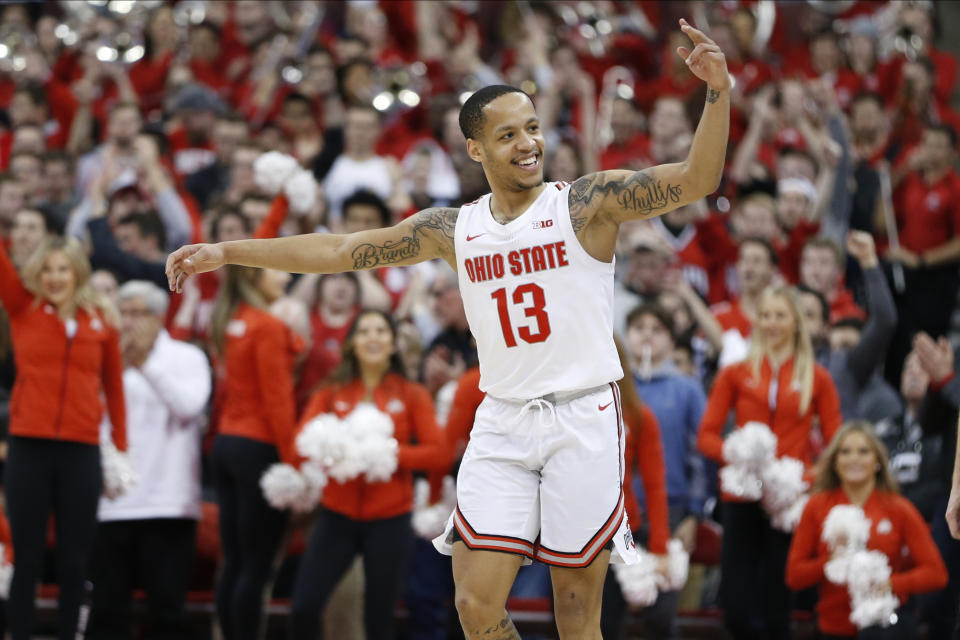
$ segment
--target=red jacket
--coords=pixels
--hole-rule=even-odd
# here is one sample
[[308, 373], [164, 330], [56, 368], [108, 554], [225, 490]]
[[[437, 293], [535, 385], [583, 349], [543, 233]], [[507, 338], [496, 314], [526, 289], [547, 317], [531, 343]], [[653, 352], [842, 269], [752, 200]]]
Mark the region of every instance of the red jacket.
[[643, 481], [645, 496], [645, 502], [650, 523], [647, 547], [653, 554], [666, 554], [666, 546], [670, 536], [664, 457], [659, 424], [653, 411], [645, 405], [641, 405], [639, 416], [623, 408], [626, 425], [625, 474], [623, 483], [628, 520], [631, 528], [635, 531], [639, 528], [642, 522], [637, 500], [633, 490], [632, 471], [637, 465]]
[[302, 342], [282, 322], [264, 310], [242, 303], [227, 324], [225, 348], [225, 388], [218, 430], [219, 434], [243, 437], [275, 445], [282, 460], [295, 465], [299, 460], [294, 447], [296, 424], [293, 372], [295, 356], [302, 347]]
[[[423, 386], [394, 373], [388, 373], [373, 392], [373, 402], [379, 410], [390, 415], [394, 424], [394, 437], [399, 443], [397, 472], [386, 482], [369, 482], [362, 476], [342, 483], [332, 479], [323, 490], [322, 503], [325, 508], [356, 520], [365, 521], [389, 518], [410, 512], [413, 507], [413, 471], [445, 470], [449, 465], [449, 457], [436, 421], [435, 409], [429, 393]], [[312, 418], [323, 413], [333, 413], [342, 419], [354, 410], [357, 404], [364, 401], [367, 391], [362, 381], [358, 379], [345, 385], [331, 384], [320, 389], [313, 395], [302, 417], [300, 429]]]
[[66, 440], [96, 445], [100, 443], [99, 430], [102, 415], [101, 390], [105, 396], [112, 427], [112, 439], [119, 450], [126, 450], [125, 408], [122, 379], [123, 366], [117, 331], [99, 315], [78, 308], [76, 315], [77, 328], [74, 336], [69, 338], [63, 321], [57, 316], [54, 308], [36, 297], [24, 287], [5, 250], [0, 247], [0, 299], [10, 319], [17, 374], [10, 403], [9, 433], [15, 436]]
[[[913, 594], [937, 590], [946, 586], [948, 576], [947, 571], [923, 518], [909, 500], [897, 494], [874, 490], [862, 507], [871, 524], [870, 537], [867, 543], [868, 549], [884, 552], [892, 568], [891, 585], [894, 593], [903, 603]], [[822, 526], [831, 509], [837, 505], [850, 503], [842, 488], [837, 489], [812, 495], [806, 506], [792, 539], [786, 570], [786, 582], [791, 589], [800, 590], [819, 584], [819, 600], [817, 606], [820, 630], [827, 634], [853, 636], [858, 631], [849, 619], [851, 611], [847, 586], [832, 583], [824, 577], [824, 567], [830, 556], [830, 551], [821, 539]], [[903, 547], [909, 549], [909, 562], [902, 552]]]
[[[723, 445], [722, 430], [731, 409], [735, 411], [735, 423], [738, 428], [751, 421], [766, 423], [778, 438], [777, 457], [790, 456], [810, 466], [813, 456], [810, 446], [810, 435], [814, 417], [818, 417], [824, 441], [830, 442], [842, 422], [838, 393], [827, 370], [814, 364], [813, 387], [810, 404], [806, 412], [800, 413], [800, 391], [793, 386], [793, 358], [780, 367], [775, 398], [771, 406], [769, 395], [773, 373], [768, 360], [764, 358], [759, 380], [754, 380], [751, 365], [747, 360], [723, 368], [715, 379], [701, 423], [697, 442], [699, 450], [708, 458], [723, 464], [722, 449]], [[724, 500], [737, 500], [733, 496], [723, 493]]]

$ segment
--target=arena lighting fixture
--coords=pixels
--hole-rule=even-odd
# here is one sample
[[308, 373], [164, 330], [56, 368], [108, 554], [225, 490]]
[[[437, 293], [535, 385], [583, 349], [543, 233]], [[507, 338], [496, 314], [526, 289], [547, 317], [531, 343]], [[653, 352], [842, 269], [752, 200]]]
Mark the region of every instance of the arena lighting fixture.
[[129, 14], [136, 4], [133, 0], [111, 0], [107, 6], [108, 10], [112, 11], [119, 14]]
[[174, 6], [174, 20], [177, 25], [182, 27], [199, 24], [205, 20], [208, 3], [204, 0], [183, 0]]
[[96, 49], [96, 58], [102, 62], [113, 62], [117, 60], [119, 56], [118, 50], [116, 48], [104, 45], [102, 45]]
[[284, 81], [289, 84], [298, 84], [303, 78], [303, 72], [297, 66], [288, 65], [283, 68], [281, 72], [281, 76]]
[[420, 102], [420, 96], [414, 91], [405, 88], [400, 90], [398, 93], [398, 100], [409, 107], [416, 107]]

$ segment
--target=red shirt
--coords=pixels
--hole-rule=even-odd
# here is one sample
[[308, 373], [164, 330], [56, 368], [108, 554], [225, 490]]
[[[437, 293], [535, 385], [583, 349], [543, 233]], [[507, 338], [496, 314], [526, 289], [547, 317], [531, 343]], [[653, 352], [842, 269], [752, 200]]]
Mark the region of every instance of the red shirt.
[[[356, 520], [367, 521], [388, 518], [410, 512], [413, 507], [413, 471], [445, 470], [450, 464], [442, 434], [437, 426], [434, 405], [427, 390], [422, 385], [409, 381], [396, 373], [388, 373], [374, 390], [372, 400], [379, 410], [390, 415], [394, 424], [394, 438], [399, 442], [397, 471], [386, 482], [368, 482], [363, 475], [343, 483], [332, 479], [324, 489], [321, 502], [325, 508]], [[354, 410], [357, 404], [363, 401], [368, 392], [360, 379], [345, 384], [331, 384], [317, 391], [311, 399], [303, 415], [300, 429], [312, 418], [323, 413], [333, 413], [342, 419]]]
[[865, 311], [855, 303], [851, 292], [845, 288], [840, 288], [836, 294], [830, 301], [830, 320], [831, 324], [845, 318], [855, 318], [865, 320], [867, 315]]
[[102, 412], [101, 391], [105, 397], [112, 428], [112, 440], [119, 450], [126, 450], [126, 423], [122, 377], [123, 367], [117, 330], [98, 313], [92, 314], [81, 308], [76, 311], [76, 329], [73, 337], [68, 337], [65, 324], [57, 315], [53, 306], [35, 297], [23, 284], [5, 249], [0, 248], [0, 300], [9, 317], [17, 373], [9, 406], [9, 433], [16, 436], [62, 440], [99, 445]]
[[600, 153], [599, 158], [600, 170], [629, 169], [642, 169], [653, 163], [650, 157], [650, 139], [645, 133], [638, 133], [627, 141], [612, 141], [610, 145]]
[[960, 234], [960, 176], [952, 169], [934, 183], [928, 185], [919, 172], [911, 172], [898, 187], [895, 194], [894, 202], [900, 245], [913, 252], [918, 253], [941, 246]]
[[[828, 371], [818, 364], [814, 365], [812, 394], [809, 406], [804, 413], [800, 413], [801, 392], [792, 383], [794, 359], [787, 360], [780, 368], [776, 376], [777, 384], [772, 402], [770, 388], [775, 375], [766, 357], [762, 364], [759, 379], [755, 381], [750, 362], [744, 361], [723, 368], [715, 379], [701, 423], [697, 446], [707, 458], [723, 464], [723, 439], [721, 434], [729, 412], [734, 409], [737, 429], [752, 420], [766, 424], [777, 437], [777, 457], [788, 456], [798, 459], [808, 466], [812, 463], [813, 453], [810, 447], [810, 435], [814, 417], [818, 417], [824, 441], [829, 442], [839, 428], [842, 421], [838, 394]], [[724, 492], [724, 500], [738, 500]]]
[[340, 326], [332, 326], [326, 323], [320, 313], [314, 310], [310, 314], [311, 333], [312, 341], [301, 371], [301, 376], [296, 388], [297, 403], [298, 407], [304, 406], [319, 384], [331, 374], [341, 362], [342, 356], [342, 348], [352, 323], [353, 316]]
[[[887, 557], [892, 570], [891, 585], [894, 593], [903, 603], [913, 594], [937, 590], [946, 586], [948, 575], [938, 550], [922, 517], [910, 501], [898, 494], [874, 490], [863, 505], [863, 509], [872, 526], [866, 548], [884, 553]], [[786, 570], [786, 583], [792, 590], [799, 590], [818, 585], [819, 597], [817, 608], [819, 629], [824, 633], [852, 637], [858, 632], [849, 619], [851, 611], [847, 585], [838, 585], [827, 580], [824, 574], [824, 566], [831, 556], [828, 547], [821, 539], [823, 524], [833, 506], [851, 503], [841, 487], [830, 491], [814, 494], [807, 503], [792, 539]], [[904, 558], [903, 548], [909, 549], [909, 558]]]
[[264, 310], [242, 303], [229, 321], [226, 332], [224, 367], [225, 373], [223, 401], [218, 430], [221, 434], [243, 437], [275, 445], [282, 460], [293, 465], [299, 460], [294, 447], [294, 433], [296, 429], [296, 417], [293, 374], [294, 358], [302, 348], [302, 342], [282, 322]]

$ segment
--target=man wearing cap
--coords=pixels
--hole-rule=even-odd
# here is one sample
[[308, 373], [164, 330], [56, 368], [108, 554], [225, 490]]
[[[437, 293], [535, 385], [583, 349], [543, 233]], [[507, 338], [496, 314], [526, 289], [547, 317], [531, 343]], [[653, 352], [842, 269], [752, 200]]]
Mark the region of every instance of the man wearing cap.
[[219, 115], [227, 111], [226, 105], [213, 90], [198, 84], [184, 86], [174, 97], [173, 106], [179, 124], [169, 132], [169, 140], [174, 169], [178, 175], [183, 176], [196, 172], [214, 163], [217, 159], [211, 135]]

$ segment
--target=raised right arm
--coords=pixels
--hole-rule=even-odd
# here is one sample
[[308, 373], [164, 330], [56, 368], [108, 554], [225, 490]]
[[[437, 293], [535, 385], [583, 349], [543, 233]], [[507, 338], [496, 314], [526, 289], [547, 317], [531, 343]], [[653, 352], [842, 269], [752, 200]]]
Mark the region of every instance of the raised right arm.
[[204, 244], [184, 246], [168, 256], [166, 272], [171, 290], [179, 290], [187, 276], [213, 270], [225, 264], [233, 264], [268, 268], [297, 273], [332, 273], [370, 269], [386, 266], [409, 265], [436, 258], [444, 258], [455, 270], [454, 233], [458, 208], [427, 208], [392, 227], [347, 234], [308, 234], [279, 238], [232, 241], [210, 245]]

